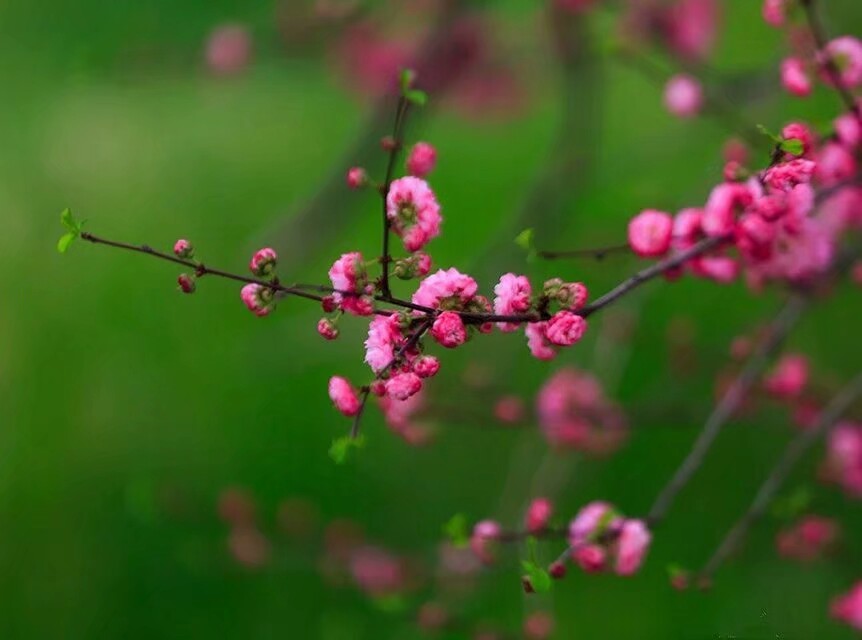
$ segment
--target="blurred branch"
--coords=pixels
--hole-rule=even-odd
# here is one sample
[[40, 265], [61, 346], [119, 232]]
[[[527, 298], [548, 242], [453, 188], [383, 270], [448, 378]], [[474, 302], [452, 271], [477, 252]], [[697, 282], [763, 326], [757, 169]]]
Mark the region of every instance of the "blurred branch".
[[648, 514], [647, 519], [653, 525], [664, 518], [677, 495], [681, 491], [701, 465], [712, 444], [720, 431], [742, 404], [751, 388], [757, 383], [773, 357], [798, 321], [807, 304], [807, 298], [795, 294], [784, 305], [772, 323], [768, 332], [756, 348], [742, 370], [724, 394], [710, 415], [689, 453], [670, 481], [659, 494]]
[[780, 458], [758, 491], [748, 510], [729, 532], [699, 574], [701, 583], [707, 583], [716, 570], [738, 546], [749, 530], [764, 514], [769, 505], [801, 457], [822, 437], [828, 434], [838, 421], [862, 394], [862, 373], [860, 373], [836, 395], [825, 409], [814, 426], [800, 433], [790, 441]]

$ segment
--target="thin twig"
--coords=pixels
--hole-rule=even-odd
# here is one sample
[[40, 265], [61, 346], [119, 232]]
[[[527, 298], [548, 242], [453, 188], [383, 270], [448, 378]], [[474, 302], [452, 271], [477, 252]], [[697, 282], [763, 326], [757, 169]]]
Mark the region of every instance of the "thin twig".
[[739, 521], [734, 525], [700, 572], [701, 581], [708, 581], [717, 569], [737, 548], [751, 527], [761, 518], [799, 460], [820, 438], [826, 436], [835, 425], [862, 393], [862, 373], [860, 373], [835, 396], [823, 412], [814, 426], [801, 432], [792, 439], [758, 491], [749, 508]]
[[606, 247], [569, 250], [554, 251], [542, 250], [538, 251], [536, 255], [541, 258], [549, 260], [572, 258], [590, 258], [600, 261], [609, 255], [616, 253], [629, 253], [631, 250], [629, 243], [608, 246]]

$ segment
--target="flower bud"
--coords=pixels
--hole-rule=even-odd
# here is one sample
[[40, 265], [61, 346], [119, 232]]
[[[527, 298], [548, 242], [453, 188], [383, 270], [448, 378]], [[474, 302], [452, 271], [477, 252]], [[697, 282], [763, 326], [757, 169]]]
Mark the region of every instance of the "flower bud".
[[178, 239], [174, 245], [173, 250], [174, 254], [179, 258], [186, 259], [193, 257], [194, 251], [193, 245], [187, 239]]
[[347, 183], [350, 188], [355, 190], [363, 187], [368, 184], [368, 176], [364, 168], [358, 167], [349, 168], [347, 175]]
[[253, 274], [258, 277], [265, 277], [270, 275], [274, 272], [277, 262], [277, 253], [271, 248], [264, 248], [257, 251], [253, 256], [250, 262], [250, 269]]
[[194, 293], [196, 289], [196, 285], [194, 277], [188, 274], [184, 273], [179, 276], [177, 280], [180, 290], [184, 293], [189, 294]]
[[328, 318], [321, 318], [317, 325], [317, 331], [325, 340], [334, 340], [339, 336], [339, 331], [334, 321]]

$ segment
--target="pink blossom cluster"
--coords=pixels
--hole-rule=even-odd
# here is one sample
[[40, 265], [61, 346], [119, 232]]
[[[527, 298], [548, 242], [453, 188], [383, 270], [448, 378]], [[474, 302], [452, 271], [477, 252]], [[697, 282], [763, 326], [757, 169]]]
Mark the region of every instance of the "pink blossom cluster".
[[589, 573], [611, 570], [620, 575], [631, 575], [639, 569], [649, 549], [652, 535], [643, 520], [624, 518], [613, 506], [605, 502], [597, 501], [588, 504], [580, 510], [569, 526], [568, 538], [571, 550], [572, 560], [585, 571]]
[[793, 526], [781, 530], [776, 537], [776, 547], [780, 555], [786, 558], [804, 561], [811, 561], [824, 555], [836, 542], [839, 532], [839, 524], [833, 519], [815, 515], [807, 515], [798, 520]]
[[[781, 83], [788, 92], [797, 97], [807, 97], [813, 92], [814, 79], [817, 74], [824, 84], [832, 88], [838, 84], [849, 90], [859, 87], [862, 82], [862, 41], [852, 36], [842, 36], [832, 40], [815, 56], [807, 57], [803, 54], [785, 57], [780, 66]], [[764, 6], [764, 17], [770, 24], [779, 25], [784, 23], [784, 3], [767, 0]]]
[[[771, 279], [796, 283], [808, 280], [825, 271], [832, 263], [842, 232], [862, 224], [862, 189], [848, 186], [826, 200], [818, 210], [815, 206], [816, 189], [829, 189], [854, 176], [859, 168], [854, 154], [858, 146], [858, 137], [849, 124], [845, 125], [851, 145], [836, 139], [819, 144], [808, 127], [800, 123], [791, 123], [782, 130], [782, 145], [788, 143], [794, 152], [777, 153], [773, 164], [753, 178], [743, 179], [748, 173], [735, 160], [733, 169], [725, 172], [727, 180], [714, 187], [703, 208], [685, 208], [675, 215], [652, 209], [644, 210], [630, 221], [628, 231], [629, 246], [637, 255], [654, 258], [689, 249], [704, 239], [713, 238], [719, 241], [715, 250], [692, 258], [676, 274], [686, 269], [696, 275], [720, 282], [731, 282], [743, 270], [750, 287], [758, 288]], [[854, 114], [845, 114], [857, 121]]]
[[618, 448], [626, 438], [627, 430], [625, 418], [617, 405], [607, 398], [599, 382], [589, 373], [573, 368], [563, 368], [550, 377], [541, 388], [537, 397], [537, 413], [541, 430], [548, 442], [554, 447], [600, 454], [610, 453]]

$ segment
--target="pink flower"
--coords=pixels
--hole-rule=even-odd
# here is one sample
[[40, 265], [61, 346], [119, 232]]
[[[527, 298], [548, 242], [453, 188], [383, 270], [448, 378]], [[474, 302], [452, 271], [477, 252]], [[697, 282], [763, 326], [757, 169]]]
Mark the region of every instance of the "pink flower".
[[862, 498], [862, 425], [850, 422], [842, 422], [830, 433], [827, 445], [827, 456], [825, 468], [827, 479], [840, 485], [850, 494]]
[[335, 302], [341, 309], [354, 315], [370, 315], [374, 311], [370, 300], [365, 296], [367, 283], [367, 279], [362, 254], [358, 252], [352, 252], [344, 254], [334, 262], [328, 273], [332, 286], [335, 291], [332, 295]]
[[665, 85], [664, 96], [664, 103], [669, 112], [681, 118], [689, 118], [698, 114], [703, 104], [703, 91], [700, 82], [695, 78], [687, 74], [678, 74], [671, 77]]
[[174, 245], [173, 251], [176, 256], [182, 259], [192, 258], [194, 251], [192, 244], [187, 239], [178, 239]]
[[811, 94], [812, 89], [811, 80], [806, 70], [804, 63], [801, 59], [794, 57], [788, 57], [781, 62], [780, 69], [781, 81], [784, 88], [791, 94], [798, 97], [806, 97]]
[[719, 6], [716, 0], [678, 0], [668, 11], [665, 20], [665, 31], [669, 46], [683, 57], [690, 59], [702, 59], [712, 50], [715, 39], [717, 26], [719, 22]]
[[781, 358], [774, 369], [764, 381], [764, 386], [771, 394], [783, 398], [792, 398], [798, 396], [803, 390], [807, 384], [809, 372], [808, 360], [805, 356], [798, 354], [787, 354]]
[[862, 631], [862, 581], [860, 581], [847, 593], [834, 598], [831, 604], [830, 610], [832, 617], [848, 625], [857, 630]]
[[588, 573], [597, 573], [603, 571], [606, 565], [607, 555], [605, 548], [598, 544], [586, 544], [573, 549], [572, 554], [572, 558], [579, 567], [584, 571]]
[[375, 316], [369, 324], [368, 337], [364, 344], [366, 349], [365, 361], [375, 374], [379, 374], [385, 368], [390, 365], [394, 358], [396, 349], [403, 343], [404, 337], [401, 332], [397, 314], [387, 316], [379, 315]]
[[238, 24], [226, 24], [218, 27], [211, 33], [207, 42], [205, 55], [207, 65], [211, 71], [219, 75], [236, 75], [246, 68], [251, 59], [252, 53], [252, 40], [247, 28]]
[[327, 318], [321, 318], [317, 325], [317, 330], [319, 334], [322, 337], [327, 340], [335, 340], [339, 334], [339, 330], [333, 321]]
[[338, 411], [348, 417], [357, 415], [360, 409], [361, 405], [360, 401], [355, 390], [345, 378], [338, 376], [334, 376], [330, 378], [328, 388], [329, 396]]
[[824, 554], [836, 540], [839, 532], [837, 523], [833, 519], [812, 515], [802, 517], [793, 527], [781, 530], [776, 537], [776, 544], [779, 554], [785, 557], [803, 561], [810, 561]]
[[855, 113], [850, 112], [842, 114], [834, 120], [834, 125], [835, 133], [838, 139], [842, 144], [851, 149], [855, 149], [862, 141], [862, 125]]
[[[826, 45], [823, 52], [825, 58], [831, 58], [837, 70], [840, 82], [845, 88], [852, 89], [862, 83], [862, 42], [853, 36], [842, 36], [833, 40]], [[834, 84], [832, 75], [824, 66], [820, 73], [824, 82], [831, 86]]]
[[525, 327], [525, 334], [528, 340], [528, 347], [532, 355], [539, 360], [552, 360], [556, 355], [556, 350], [546, 337], [546, 330], [548, 322], [542, 322], [528, 323]]
[[438, 308], [459, 309], [472, 300], [477, 291], [478, 287], [474, 279], [469, 276], [462, 274], [454, 268], [446, 270], [439, 270], [422, 281], [411, 299], [414, 304], [437, 309]]
[[831, 186], [853, 177], [857, 171], [857, 163], [853, 155], [844, 145], [834, 142], [830, 142], [822, 146], [817, 156], [816, 177], [822, 186]]
[[[498, 283], [494, 288], [495, 297], [494, 302], [494, 312], [498, 315], [515, 315], [527, 312], [530, 308], [532, 291], [530, 283], [526, 276], [521, 276], [510, 273], [502, 275]], [[498, 327], [503, 331], [507, 332], [516, 331], [519, 325], [515, 323], [498, 323]]]
[[432, 239], [439, 235], [441, 222], [440, 207], [433, 192], [425, 181], [419, 178], [408, 176], [392, 182], [387, 197], [387, 214], [392, 230], [402, 239], [407, 250], [413, 252], [420, 249]]
[[571, 346], [580, 340], [583, 336], [587, 327], [587, 321], [582, 317], [568, 311], [560, 311], [553, 316], [548, 323], [545, 332], [548, 341], [559, 346]]
[[803, 152], [801, 157], [807, 157], [813, 151], [816, 141], [816, 136], [807, 125], [799, 122], [791, 122], [782, 129], [781, 136], [783, 140], [797, 139], [801, 141], [803, 146]]
[[583, 308], [587, 302], [589, 293], [587, 288], [582, 282], [564, 282], [558, 278], [544, 282], [543, 293], [551, 300], [555, 300], [565, 309], [571, 311], [577, 311]]
[[349, 168], [346, 180], [350, 189], [358, 189], [364, 186], [368, 183], [368, 177], [365, 169], [358, 167]]
[[809, 182], [814, 173], [817, 164], [809, 159], [797, 158], [792, 160], [778, 164], [768, 169], [764, 175], [764, 179], [767, 185], [773, 189], [783, 191], [789, 191], [798, 184]]
[[387, 395], [396, 400], [405, 400], [409, 398], [420, 391], [422, 387], [422, 379], [412, 371], [395, 375], [386, 382], [386, 391]]
[[786, 19], [785, 15], [787, 0], [764, 0], [762, 8], [762, 15], [765, 22], [771, 26], [778, 28], [784, 25]]
[[259, 284], [253, 283], [244, 286], [241, 291], [241, 299], [248, 309], [260, 317], [268, 315], [274, 307], [274, 296], [272, 290]]
[[409, 154], [406, 162], [407, 166], [407, 170], [409, 174], [418, 178], [423, 178], [432, 172], [436, 164], [437, 154], [436, 150], [431, 144], [424, 142], [417, 142], [412, 148]]
[[618, 407], [606, 397], [598, 381], [588, 373], [571, 368], [565, 368], [558, 371], [542, 386], [537, 397], [537, 412], [541, 431], [552, 446], [581, 450], [595, 453], [607, 453], [618, 447], [626, 435], [625, 421]]
[[753, 197], [747, 186], [739, 183], [722, 183], [713, 189], [705, 206], [702, 221], [703, 232], [708, 236], [714, 237], [727, 235], [733, 231], [735, 225], [737, 213], [752, 203]]
[[594, 501], [582, 507], [573, 520], [569, 523], [568, 538], [569, 545], [573, 547], [581, 546], [585, 543], [595, 540], [603, 534], [607, 528], [618, 520], [615, 510], [609, 503], [602, 501]]
[[648, 550], [651, 542], [651, 535], [643, 520], [626, 520], [622, 526], [617, 543], [615, 572], [620, 575], [631, 575], [639, 569]]
[[257, 277], [265, 277], [272, 274], [277, 264], [277, 255], [274, 249], [270, 248], [264, 248], [256, 251], [250, 262], [250, 271]]
[[454, 348], [464, 343], [467, 338], [466, 328], [459, 314], [451, 311], [447, 311], [440, 314], [435, 320], [431, 330], [431, 334], [438, 343], [447, 348]]
[[553, 505], [551, 501], [546, 498], [537, 498], [531, 502], [527, 510], [525, 521], [525, 528], [531, 533], [536, 533], [544, 530], [547, 526], [553, 514]]
[[404, 567], [399, 559], [383, 549], [364, 545], [350, 554], [350, 572], [358, 587], [375, 598], [398, 592], [403, 589], [406, 578]]
[[728, 256], [707, 256], [701, 258], [697, 263], [697, 271], [702, 276], [723, 284], [727, 284], [732, 282], [738, 277], [740, 269], [740, 265], [738, 261]]
[[494, 559], [493, 552], [493, 542], [499, 538], [502, 532], [500, 525], [496, 521], [490, 520], [484, 520], [477, 523], [474, 527], [470, 540], [470, 547], [479, 559], [484, 563], [488, 564], [492, 563]]
[[649, 209], [641, 212], [630, 221], [628, 227], [628, 242], [634, 252], [643, 257], [656, 257], [664, 255], [668, 250], [670, 246], [673, 223], [671, 216], [665, 212]]

